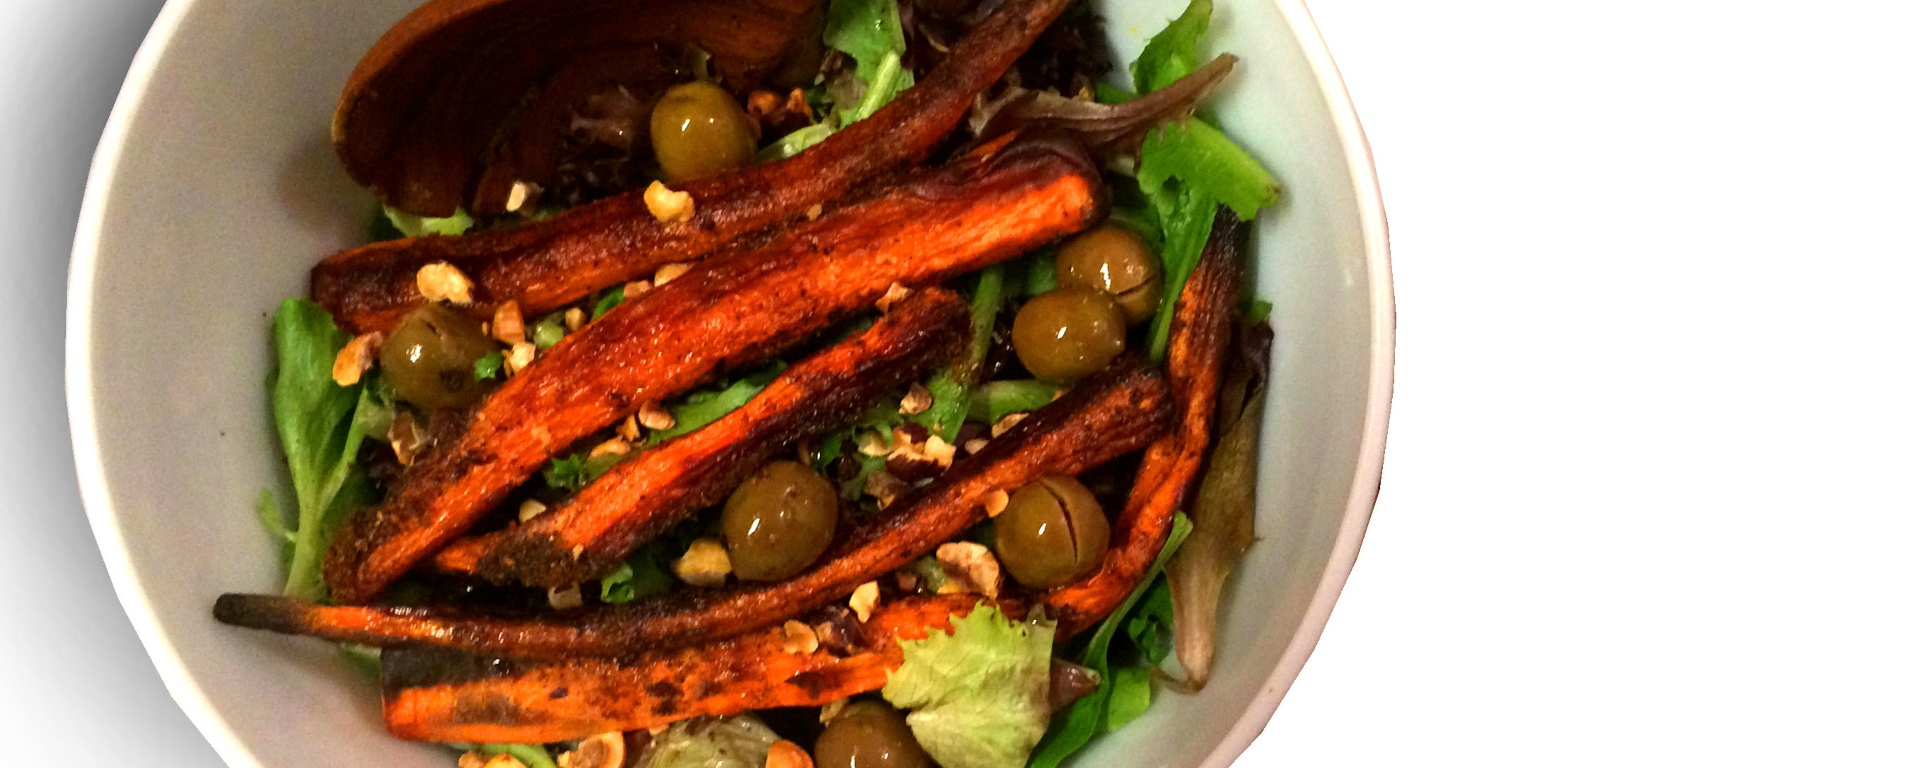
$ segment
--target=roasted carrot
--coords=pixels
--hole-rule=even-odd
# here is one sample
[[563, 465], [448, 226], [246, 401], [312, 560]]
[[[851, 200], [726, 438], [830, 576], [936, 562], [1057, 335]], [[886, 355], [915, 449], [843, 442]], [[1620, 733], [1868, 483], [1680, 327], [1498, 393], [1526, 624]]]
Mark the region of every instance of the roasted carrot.
[[931, 288], [917, 291], [893, 306], [873, 327], [791, 366], [744, 406], [697, 431], [646, 450], [616, 466], [564, 504], [531, 521], [482, 537], [457, 541], [435, 557], [435, 567], [448, 572], [473, 572], [493, 582], [563, 588], [603, 575], [638, 544], [655, 537], [696, 510], [719, 502], [746, 476], [795, 441], [827, 431], [857, 417], [881, 397], [942, 360], [951, 359], [969, 332], [968, 306], [949, 290]]
[[427, 237], [380, 243], [342, 252], [319, 263], [311, 274], [311, 294], [342, 326], [356, 333], [391, 329], [406, 312], [423, 301], [414, 282], [419, 267], [436, 262], [452, 262], [475, 282], [473, 311], [483, 313], [511, 298], [529, 315], [552, 311], [602, 288], [648, 277], [664, 264], [701, 259], [747, 235], [806, 215], [809, 209], [842, 199], [862, 182], [920, 162], [972, 109], [976, 96], [991, 86], [1066, 6], [1069, 0], [1009, 0], [956, 44], [950, 55], [921, 82], [875, 113], [792, 158], [683, 183], [696, 205], [693, 219], [683, 222], [656, 222], [637, 192], [582, 206], [542, 222], [455, 237]]
[[1221, 207], [1202, 257], [1180, 293], [1172, 324], [1167, 366], [1176, 408], [1175, 428], [1146, 448], [1128, 502], [1115, 523], [1111, 547], [1101, 565], [1088, 577], [1043, 595], [1039, 600], [1059, 618], [1059, 637], [1064, 640], [1099, 623], [1133, 591], [1160, 552], [1168, 536], [1176, 511], [1182, 508], [1198, 476], [1211, 439], [1211, 426], [1230, 339], [1233, 310], [1240, 295], [1240, 240], [1245, 230], [1230, 209]]
[[[549, 743], [613, 731], [642, 730], [701, 715], [721, 716], [774, 707], [815, 706], [881, 688], [903, 659], [899, 642], [924, 638], [931, 631], [951, 631], [951, 619], [968, 615], [980, 602], [977, 596], [909, 597], [882, 603], [860, 628], [861, 641], [851, 648], [802, 652], [779, 627], [697, 647], [642, 651], [618, 660], [585, 658], [553, 662], [530, 662], [482, 658], [443, 649], [402, 648], [385, 651], [382, 666], [384, 715], [390, 733], [404, 739], [443, 742]], [[1001, 610], [1015, 617], [1025, 612], [1016, 601], [1002, 601]]]
[[835, 542], [816, 564], [789, 580], [721, 589], [684, 591], [622, 605], [529, 618], [485, 617], [438, 609], [347, 606], [325, 607], [277, 596], [223, 594], [214, 607], [217, 620], [241, 626], [386, 647], [403, 644], [439, 646], [490, 655], [547, 659], [583, 656], [621, 656], [638, 650], [697, 644], [753, 631], [846, 597], [858, 586], [905, 566], [986, 518], [985, 501], [997, 492], [1015, 490], [1045, 475], [1074, 475], [1155, 441], [1166, 429], [1173, 414], [1170, 389], [1161, 373], [1136, 362], [1120, 363], [1040, 409], [982, 450], [874, 517], [859, 522]]
[[895, 284], [928, 285], [1008, 258], [1098, 222], [1106, 205], [1104, 184], [1082, 150], [1067, 140], [1033, 139], [987, 145], [943, 167], [919, 173], [865, 201], [792, 226], [766, 244], [704, 262], [676, 280], [617, 307], [566, 339], [476, 407], [453, 435], [416, 461], [380, 505], [352, 516], [336, 537], [323, 571], [336, 601], [365, 603], [395, 579], [460, 535], [554, 454], [647, 405], [685, 391], [721, 371], [755, 362], [869, 306]]

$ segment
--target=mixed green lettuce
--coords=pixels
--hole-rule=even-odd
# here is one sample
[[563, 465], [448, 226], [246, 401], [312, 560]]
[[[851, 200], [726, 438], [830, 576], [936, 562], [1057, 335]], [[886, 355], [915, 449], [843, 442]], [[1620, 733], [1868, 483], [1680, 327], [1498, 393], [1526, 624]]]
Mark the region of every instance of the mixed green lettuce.
[[921, 641], [901, 641], [905, 661], [890, 675], [881, 695], [894, 706], [911, 711], [906, 720], [919, 744], [944, 768], [1020, 768], [1047, 731], [1054, 622], [1045, 620], [1014, 622], [993, 605], [982, 604], [964, 617], [953, 620], [953, 633], [934, 632]]
[[295, 523], [289, 529], [269, 494], [263, 495], [259, 511], [264, 522], [291, 546], [285, 594], [309, 600], [322, 600], [327, 592], [321, 576], [321, 560], [335, 530], [349, 511], [372, 500], [372, 485], [354, 461], [367, 434], [384, 434], [393, 413], [391, 401], [385, 401], [371, 378], [344, 388], [332, 380], [334, 359], [352, 337], [339, 329], [325, 309], [307, 300], [291, 298], [284, 301], [274, 317], [273, 336], [277, 365], [269, 383], [274, 420], [290, 473], [297, 511]]
[[853, 74], [861, 84], [856, 99], [834, 105], [833, 112], [815, 123], [778, 139], [761, 152], [764, 158], [788, 158], [818, 143], [839, 130], [871, 115], [913, 84], [913, 74], [902, 65], [906, 42], [898, 5], [894, 0], [832, 0], [828, 7], [823, 39], [826, 45], [849, 56], [855, 64]]
[[[1101, 682], [1096, 690], [1055, 715], [1051, 726], [1029, 764], [1030, 768], [1053, 768], [1088, 744], [1096, 734], [1117, 729], [1144, 712], [1151, 701], [1151, 670], [1167, 655], [1164, 640], [1149, 641], [1145, 638], [1165, 636], [1148, 630], [1160, 620], [1157, 600], [1145, 599], [1166, 588], [1160, 573], [1191, 531], [1191, 524], [1183, 514], [1175, 518], [1172, 534], [1141, 584], [1096, 630], [1079, 656], [1079, 663], [1098, 672]], [[1116, 634], [1143, 615], [1135, 609], [1144, 603], [1151, 613], [1143, 621], [1138, 640], [1129, 629], [1129, 642], [1149, 644], [1144, 648], [1135, 647], [1136, 657], [1118, 665], [1111, 655]]]
[[[1175, 302], [1211, 234], [1216, 209], [1224, 204], [1244, 220], [1251, 220], [1259, 210], [1280, 201], [1280, 184], [1253, 156], [1200, 116], [1158, 128], [1143, 140], [1135, 179], [1145, 204], [1141, 210], [1123, 212], [1128, 224], [1143, 230], [1160, 248], [1167, 295], [1150, 326], [1149, 353], [1154, 360], [1164, 359]], [[1189, 74], [1203, 63], [1198, 44], [1208, 29], [1213, 8], [1212, 0], [1193, 0], [1184, 12], [1149, 41], [1130, 69], [1136, 93], [1155, 91]], [[1108, 101], [1124, 101], [1133, 95], [1110, 88], [1102, 93]]]

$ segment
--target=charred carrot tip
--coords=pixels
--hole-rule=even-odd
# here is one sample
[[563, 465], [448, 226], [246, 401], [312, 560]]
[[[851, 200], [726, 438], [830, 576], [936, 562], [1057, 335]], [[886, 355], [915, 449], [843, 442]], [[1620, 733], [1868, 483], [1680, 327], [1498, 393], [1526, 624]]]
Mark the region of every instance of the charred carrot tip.
[[307, 611], [309, 604], [284, 596], [230, 593], [221, 595], [215, 602], [213, 613], [215, 619], [225, 624], [286, 634], [305, 634], [308, 626]]

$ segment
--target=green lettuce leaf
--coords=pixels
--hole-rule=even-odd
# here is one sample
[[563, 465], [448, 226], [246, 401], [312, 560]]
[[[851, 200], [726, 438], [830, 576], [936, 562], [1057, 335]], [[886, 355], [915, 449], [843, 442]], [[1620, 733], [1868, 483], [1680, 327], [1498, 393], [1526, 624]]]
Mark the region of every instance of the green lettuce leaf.
[[[1193, 117], [1150, 133], [1142, 143], [1137, 179], [1160, 235], [1147, 239], [1159, 242], [1165, 278], [1165, 296], [1150, 328], [1148, 348], [1152, 360], [1163, 360], [1178, 298], [1211, 233], [1215, 212], [1220, 205], [1230, 206], [1242, 220], [1252, 220], [1259, 210], [1280, 200], [1281, 184], [1255, 158], [1201, 117]], [[1149, 41], [1130, 68], [1137, 91], [1143, 93], [1158, 90], [1189, 74], [1204, 63], [1198, 45], [1207, 30], [1213, 8], [1212, 0], [1192, 0], [1186, 10]], [[1147, 223], [1133, 218], [1129, 223], [1138, 228]], [[1118, 99], [1127, 95], [1115, 92], [1107, 97]]]
[[473, 227], [474, 221], [464, 210], [456, 210], [453, 216], [441, 218], [423, 217], [401, 211], [388, 206], [382, 206], [386, 220], [404, 237], [419, 237], [431, 235], [440, 235], [453, 236], [463, 234]]
[[1160, 89], [1191, 73], [1203, 63], [1198, 50], [1199, 42], [1208, 29], [1213, 8], [1212, 0], [1192, 0], [1181, 16], [1169, 22], [1168, 26], [1149, 40], [1138, 57], [1129, 67], [1136, 93], [1146, 93]]
[[[342, 388], [332, 380], [332, 362], [351, 337], [339, 329], [325, 309], [310, 301], [291, 297], [282, 303], [274, 318], [273, 335], [277, 364], [270, 383], [274, 419], [291, 476], [297, 510], [296, 521], [291, 528], [291, 552], [285, 594], [316, 601], [326, 594], [320, 571], [322, 557], [339, 522], [372, 491], [369, 483], [354, 462], [369, 425], [377, 425], [382, 409], [390, 420], [392, 406], [381, 403], [364, 383]], [[262, 519], [279, 519], [280, 514], [262, 509]]]
[[[826, 44], [849, 55], [856, 63], [855, 74], [870, 86], [879, 80], [884, 63], [891, 54], [896, 63], [907, 47], [896, 0], [831, 0], [822, 39]], [[910, 73], [900, 89], [912, 84]]]
[[1280, 183], [1255, 158], [1213, 126], [1198, 118], [1161, 127], [1149, 134], [1142, 143], [1138, 179], [1140, 187], [1151, 197], [1171, 179], [1179, 179], [1189, 188], [1228, 206], [1243, 220], [1251, 220], [1262, 209], [1279, 201]]
[[1170, 340], [1171, 324], [1180, 293], [1203, 253], [1207, 241], [1211, 235], [1217, 204], [1210, 196], [1179, 184], [1165, 184], [1149, 196], [1161, 228], [1161, 255], [1166, 294], [1152, 321], [1149, 331], [1149, 357], [1156, 361], [1163, 360]]
[[485, 381], [497, 378], [504, 367], [504, 356], [501, 351], [496, 349], [475, 360], [472, 373], [475, 381]]
[[596, 300], [589, 318], [596, 320], [625, 301], [625, 284], [620, 284], [612, 287], [604, 291]]
[[1050, 621], [1016, 623], [1003, 615], [995, 605], [983, 604], [965, 617], [954, 620], [952, 634], [933, 632], [925, 640], [901, 642], [905, 661], [890, 675], [881, 695], [897, 707], [912, 710], [906, 719], [917, 740], [942, 768], [1020, 768], [1047, 730], [1049, 711], [1048, 697], [1054, 624]]
[[543, 470], [542, 477], [548, 487], [561, 491], [577, 491], [601, 476], [626, 457], [622, 455], [609, 453], [590, 457], [588, 451], [552, 460]]
[[[1183, 514], [1176, 516], [1168, 541], [1140, 585], [1094, 632], [1081, 656], [1080, 663], [1095, 670], [1103, 681], [1094, 692], [1076, 701], [1063, 712], [1057, 714], [1029, 764], [1029, 768], [1053, 768], [1082, 748], [1100, 731], [1118, 727], [1113, 723], [1116, 677], [1109, 659], [1110, 646], [1117, 632], [1132, 616], [1135, 608], [1160, 580], [1159, 576], [1167, 562], [1180, 547], [1192, 530], [1191, 522]], [[1145, 710], [1138, 682], [1129, 682], [1118, 712], [1121, 725]], [[1150, 704], [1150, 687], [1144, 695]]]
[[601, 601], [610, 604], [619, 604], [633, 601], [638, 598], [665, 593], [672, 587], [672, 579], [660, 565], [663, 554], [658, 546], [650, 546], [636, 553], [600, 579]]
[[761, 152], [762, 159], [780, 159], [790, 157], [824, 140], [838, 130], [871, 115], [913, 84], [913, 74], [902, 65], [906, 42], [897, 3], [893, 0], [833, 0], [829, 5], [822, 39], [828, 46], [848, 54], [855, 62], [854, 75], [865, 85], [857, 102], [837, 105], [833, 114], [825, 115], [820, 122], [797, 130], [776, 140]]
[[529, 744], [490, 743], [483, 744], [451, 742], [444, 745], [460, 753], [478, 752], [487, 757], [503, 754], [510, 755], [529, 768], [558, 768], [557, 764], [545, 746]]
[[1058, 396], [1060, 390], [1058, 386], [1038, 380], [1027, 379], [1023, 380], [999, 380], [986, 383], [973, 391], [968, 411], [970, 419], [992, 425], [1009, 413], [1033, 411], [1050, 403]]
[[679, 403], [667, 407], [676, 422], [671, 428], [653, 431], [647, 441], [652, 446], [696, 430], [714, 422], [749, 402], [786, 368], [783, 361], [776, 361], [767, 367], [717, 389], [704, 390], [689, 394]]

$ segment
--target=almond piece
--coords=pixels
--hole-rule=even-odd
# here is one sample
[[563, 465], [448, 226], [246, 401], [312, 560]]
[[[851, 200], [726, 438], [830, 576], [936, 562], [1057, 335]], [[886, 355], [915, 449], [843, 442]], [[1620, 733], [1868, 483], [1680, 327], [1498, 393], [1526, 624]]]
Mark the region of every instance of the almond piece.
[[373, 367], [379, 347], [384, 337], [379, 331], [357, 336], [350, 341], [337, 353], [331, 372], [334, 382], [343, 387], [352, 386], [359, 383], [363, 375]]
[[466, 305], [472, 303], [472, 281], [457, 268], [447, 262], [434, 262], [421, 267], [416, 274], [416, 286], [420, 293], [429, 301], [444, 301], [459, 305]]

